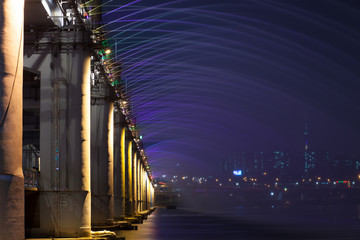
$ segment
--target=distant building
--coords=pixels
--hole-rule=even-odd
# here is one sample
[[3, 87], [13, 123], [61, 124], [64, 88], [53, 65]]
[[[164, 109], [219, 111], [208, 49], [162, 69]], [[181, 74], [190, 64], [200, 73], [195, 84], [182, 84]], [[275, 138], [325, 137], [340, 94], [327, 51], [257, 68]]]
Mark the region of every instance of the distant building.
[[331, 166], [332, 174], [337, 177], [347, 178], [351, 178], [358, 175], [360, 172], [360, 155], [352, 154], [344, 154], [342, 155], [336, 155], [332, 161], [331, 162]]
[[319, 176], [328, 177], [331, 175], [332, 163], [333, 162], [331, 156], [330, 152], [324, 151], [306, 151], [305, 154], [305, 176]]
[[264, 152], [254, 152], [253, 155], [253, 173], [257, 175], [261, 174], [262, 173], [266, 170], [265, 167], [265, 159]]
[[314, 158], [315, 153], [310, 151], [309, 146], [309, 135], [307, 119], [305, 120], [304, 131], [304, 137], [305, 141], [304, 150], [304, 171], [305, 175], [308, 175], [313, 172], [313, 171], [315, 167], [315, 160], [316, 162], [315, 156]]
[[226, 159], [220, 160], [220, 163], [219, 163], [222, 173], [228, 176], [232, 174], [234, 170], [243, 170], [241, 171], [245, 172], [245, 163], [246, 159], [245, 158], [244, 159], [242, 153], [241, 155], [237, 154], [238, 155], [234, 154], [235, 155], [231, 155]]
[[243, 174], [248, 176], [255, 177], [263, 175], [264, 172], [273, 172], [275, 163], [277, 169], [287, 169], [289, 165], [288, 153], [278, 151], [279, 154], [270, 153], [266, 153], [262, 151], [256, 152], [245, 152], [245, 151], [238, 154], [231, 155], [226, 159], [220, 160], [220, 167], [223, 173], [227, 175], [232, 175], [234, 170], [242, 170]]
[[274, 150], [272, 159], [273, 164], [273, 168], [276, 170], [282, 172], [280, 173], [285, 173], [289, 168], [290, 159], [289, 157], [289, 153], [281, 151], [275, 151]]
[[313, 174], [314, 173], [317, 159], [316, 158], [316, 152], [313, 152], [306, 149], [304, 154], [305, 166], [305, 170], [304, 168], [305, 175]]

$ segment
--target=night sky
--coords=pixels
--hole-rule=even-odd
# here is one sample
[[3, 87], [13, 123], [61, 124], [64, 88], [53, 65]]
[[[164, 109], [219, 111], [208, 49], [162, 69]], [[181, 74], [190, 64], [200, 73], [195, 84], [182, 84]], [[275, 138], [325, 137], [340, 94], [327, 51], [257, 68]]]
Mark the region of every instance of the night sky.
[[309, 144], [312, 149], [342, 153], [360, 153], [360, 1], [354, 0], [223, 0], [219, 1], [203, 0], [155, 1], [151, 0], [109, 1], [103, 0], [103, 19], [107, 36], [118, 61], [122, 68], [122, 81], [131, 100], [133, 114], [143, 137], [145, 151], [155, 175], [176, 173], [179, 169], [196, 170], [198, 175], [205, 174], [216, 167], [217, 162], [241, 151], [278, 151], [301, 152], [304, 148], [304, 125], [306, 118], [309, 126]]

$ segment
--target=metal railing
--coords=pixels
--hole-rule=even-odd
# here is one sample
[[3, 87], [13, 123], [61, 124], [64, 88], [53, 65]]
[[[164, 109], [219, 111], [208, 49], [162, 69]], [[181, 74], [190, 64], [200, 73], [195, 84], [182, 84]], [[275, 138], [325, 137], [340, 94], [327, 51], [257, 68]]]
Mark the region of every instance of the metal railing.
[[34, 169], [23, 168], [24, 180], [24, 182], [25, 188], [37, 190], [39, 187], [39, 179], [40, 173], [38, 170]]

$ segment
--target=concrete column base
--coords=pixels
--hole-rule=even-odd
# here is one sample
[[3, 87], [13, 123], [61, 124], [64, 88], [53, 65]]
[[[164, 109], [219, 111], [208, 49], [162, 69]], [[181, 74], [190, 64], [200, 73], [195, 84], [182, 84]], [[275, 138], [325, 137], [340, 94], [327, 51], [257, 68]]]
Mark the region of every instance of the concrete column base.
[[91, 235], [90, 211], [91, 201], [91, 194], [87, 191], [41, 191], [39, 196], [40, 206], [40, 228], [33, 228], [31, 234], [32, 237], [90, 237]]
[[134, 212], [134, 204], [132, 200], [131, 202], [128, 198], [126, 201], [125, 208], [126, 213], [125, 211], [126, 218], [127, 217], [131, 217], [135, 215]]
[[25, 235], [24, 229], [24, 181], [23, 177], [21, 177], [10, 175], [0, 175], [0, 240], [19, 240], [24, 239]]
[[[111, 195], [96, 195], [92, 194], [91, 204], [92, 206], [91, 213], [92, 211], [92, 217], [91, 221], [92, 225], [103, 226], [110, 224], [112, 224], [114, 220], [113, 218], [109, 219], [108, 217], [113, 215], [112, 213], [108, 213], [107, 210], [109, 209], [113, 209], [114, 201], [113, 196]], [[111, 206], [110, 208], [108, 207]]]
[[116, 197], [115, 195], [114, 200], [114, 202], [120, 204], [114, 204], [114, 212], [115, 212], [114, 216], [114, 220], [123, 220], [125, 217], [125, 198], [123, 197]]

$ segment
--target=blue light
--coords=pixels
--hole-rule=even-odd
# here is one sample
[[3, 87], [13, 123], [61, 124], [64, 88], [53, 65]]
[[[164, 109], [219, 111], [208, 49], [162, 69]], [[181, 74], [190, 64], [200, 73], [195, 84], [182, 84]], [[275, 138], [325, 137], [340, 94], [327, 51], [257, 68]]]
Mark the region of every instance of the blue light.
[[237, 176], [241, 176], [242, 174], [242, 170], [235, 170], [234, 169], [233, 174]]

